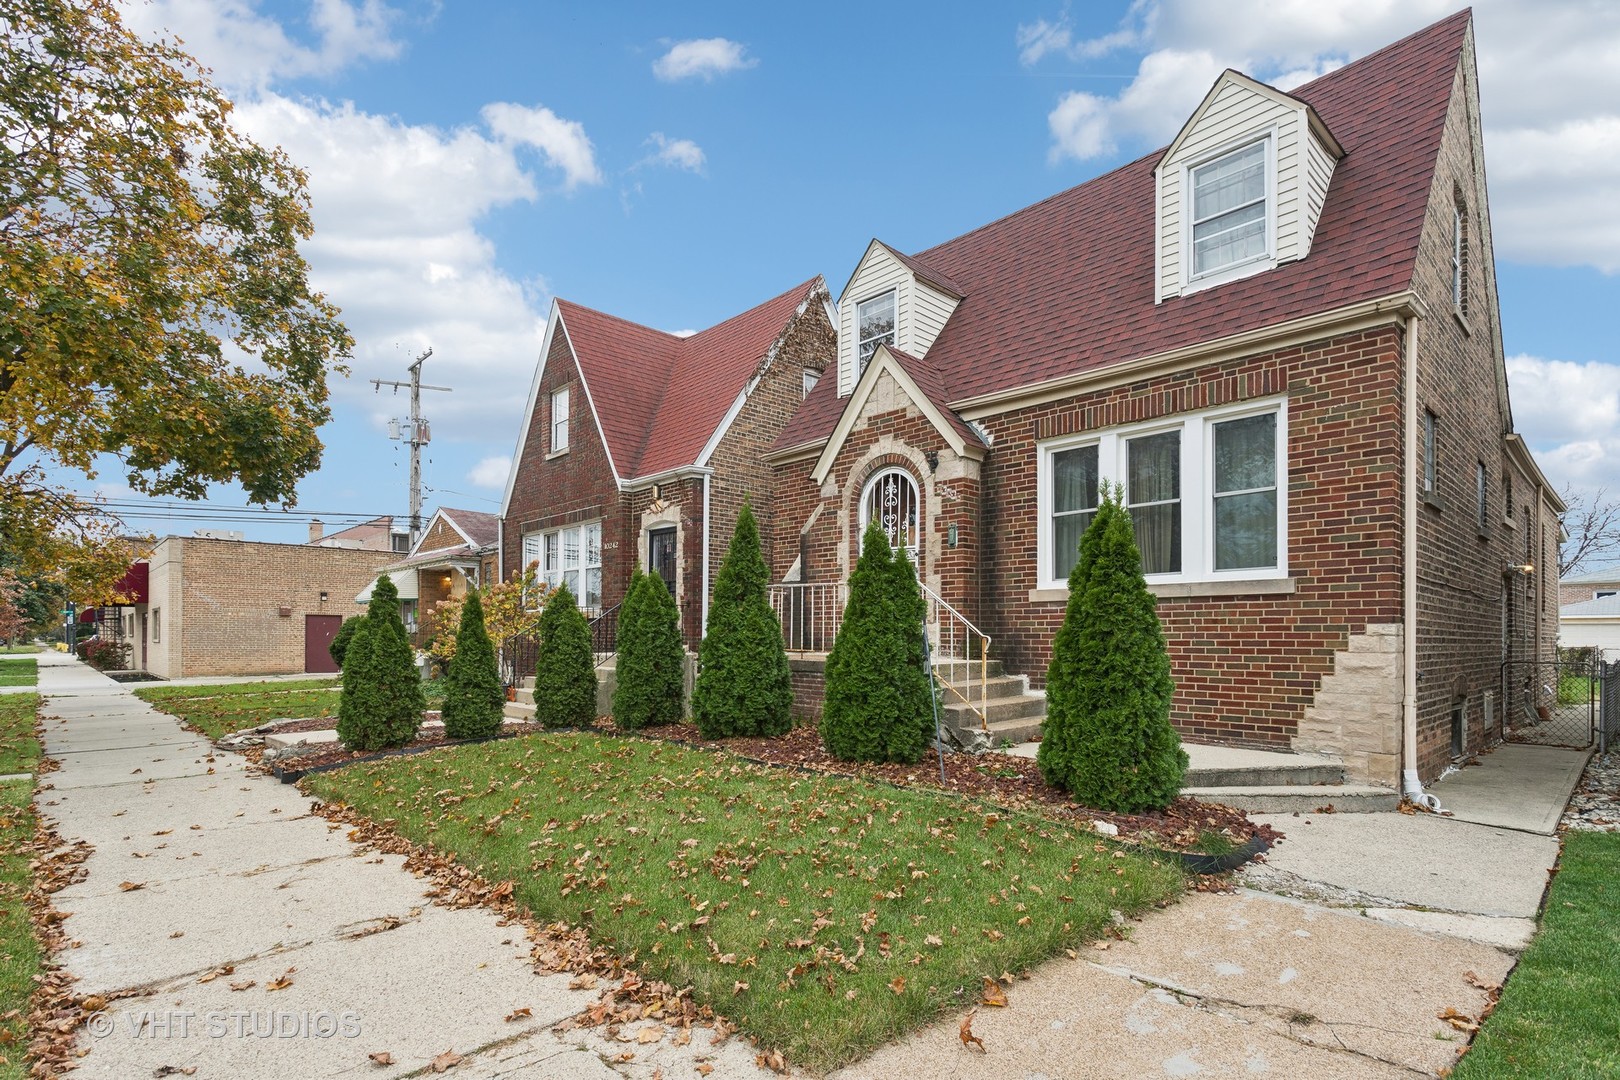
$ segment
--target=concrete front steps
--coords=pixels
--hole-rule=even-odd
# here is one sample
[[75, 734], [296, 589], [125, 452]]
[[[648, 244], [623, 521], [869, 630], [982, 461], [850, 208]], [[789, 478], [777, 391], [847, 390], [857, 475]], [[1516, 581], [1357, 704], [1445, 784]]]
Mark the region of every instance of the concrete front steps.
[[[1346, 783], [1342, 762], [1325, 755], [1269, 751], [1184, 743], [1190, 761], [1182, 793], [1206, 802], [1218, 803], [1253, 813], [1333, 812], [1340, 813], [1380, 812], [1396, 809], [1400, 794], [1389, 788]], [[1015, 756], [1034, 757], [1039, 743], [1029, 742], [1004, 751]]]
[[[531, 676], [520, 681], [515, 691], [515, 700], [507, 702], [503, 709], [504, 716], [510, 720], [531, 721], [535, 715], [534, 692], [535, 678]], [[608, 657], [596, 666], [598, 685], [597, 712], [603, 716], [609, 713], [614, 682], [616, 657]]]
[[[971, 661], [936, 660], [935, 669], [948, 686], [941, 693], [941, 719], [945, 727], [964, 744], [971, 742], [975, 733], [987, 734], [991, 748], [1026, 743], [1038, 736], [1045, 717], [1046, 700], [1043, 692], [1030, 692], [1027, 675], [1007, 675], [1001, 661], [990, 661], [985, 665]], [[985, 716], [982, 724], [978, 711], [981, 706]]]
[[1256, 813], [1320, 812], [1328, 808], [1339, 813], [1388, 811], [1397, 808], [1400, 794], [1389, 788], [1347, 783], [1342, 762], [1327, 755], [1253, 750], [1231, 747], [1184, 744], [1190, 760], [1182, 794]]

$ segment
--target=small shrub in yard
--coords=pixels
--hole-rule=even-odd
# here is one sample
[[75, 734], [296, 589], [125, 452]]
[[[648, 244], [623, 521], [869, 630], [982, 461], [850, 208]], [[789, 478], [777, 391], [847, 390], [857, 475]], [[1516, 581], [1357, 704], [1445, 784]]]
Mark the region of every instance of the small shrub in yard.
[[342, 744], [353, 750], [374, 750], [408, 745], [417, 735], [425, 706], [421, 682], [414, 665], [414, 655], [400, 617], [397, 589], [387, 574], [380, 575], [371, 598], [364, 624], [350, 640], [346, 653], [337, 729]]
[[1088, 806], [1117, 813], [1136, 813], [1165, 807], [1179, 794], [1188, 760], [1169, 718], [1172, 687], [1167, 650], [1152, 596], [1147, 589], [1129, 515], [1115, 493], [1106, 493], [1080, 544], [1079, 559], [1070, 577], [1065, 621], [1055, 637], [1047, 681], [1048, 710], [1036, 759], [1046, 780]]
[[341, 670], [344, 666], [346, 653], [349, 645], [358, 631], [365, 617], [363, 614], [344, 621], [329, 645], [329, 653]]
[[566, 582], [548, 597], [539, 622], [540, 637], [533, 694], [536, 708], [535, 720], [547, 727], [587, 727], [595, 717], [597, 685], [589, 627]]
[[442, 717], [447, 737], [454, 739], [484, 738], [499, 733], [502, 724], [505, 696], [497, 668], [493, 646], [485, 626], [482, 605], [477, 591], [469, 591], [461, 610], [454, 660], [445, 678], [445, 690]]
[[130, 652], [129, 645], [97, 638], [93, 638], [78, 644], [75, 650], [78, 656], [92, 667], [102, 671], [126, 670]]
[[616, 684], [612, 700], [612, 714], [618, 726], [629, 729], [677, 722], [682, 718], [685, 653], [678, 623], [678, 610], [662, 578], [637, 569], [619, 615], [616, 651]]
[[768, 574], [761, 552], [757, 526], [748, 503], [743, 503], [732, 539], [716, 580], [707, 629], [699, 651], [699, 672], [693, 698], [693, 717], [706, 739], [745, 735], [779, 736], [791, 729], [793, 696], [790, 672], [780, 625], [765, 596]]
[[923, 640], [925, 608], [912, 565], [904, 550], [891, 553], [888, 538], [875, 520], [866, 530], [860, 556], [849, 582], [849, 597], [840, 629], [826, 664], [825, 699], [820, 731], [829, 754], [844, 760], [911, 763], [922, 758], [934, 729], [934, 691]]

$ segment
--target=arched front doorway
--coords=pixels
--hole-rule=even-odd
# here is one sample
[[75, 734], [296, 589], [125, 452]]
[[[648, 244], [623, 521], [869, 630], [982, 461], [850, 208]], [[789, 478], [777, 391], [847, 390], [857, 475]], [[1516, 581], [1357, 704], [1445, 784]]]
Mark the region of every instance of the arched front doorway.
[[900, 468], [888, 468], [878, 472], [867, 481], [861, 497], [860, 527], [863, 535], [870, 522], [877, 520], [888, 539], [892, 549], [905, 548], [914, 565], [920, 565], [921, 532], [920, 525], [920, 500], [916, 482], [908, 472]]

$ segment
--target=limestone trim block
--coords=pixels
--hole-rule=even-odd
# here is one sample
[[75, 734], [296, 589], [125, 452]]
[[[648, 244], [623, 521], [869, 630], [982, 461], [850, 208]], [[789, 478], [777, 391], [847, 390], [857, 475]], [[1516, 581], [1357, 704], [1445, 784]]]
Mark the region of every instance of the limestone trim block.
[[1402, 623], [1368, 624], [1364, 633], [1350, 635], [1346, 648], [1336, 653], [1333, 673], [1325, 675], [1311, 705], [1307, 707], [1292, 743], [1295, 750], [1336, 756], [1344, 763], [1347, 782], [1399, 787], [1399, 753], [1403, 688]]

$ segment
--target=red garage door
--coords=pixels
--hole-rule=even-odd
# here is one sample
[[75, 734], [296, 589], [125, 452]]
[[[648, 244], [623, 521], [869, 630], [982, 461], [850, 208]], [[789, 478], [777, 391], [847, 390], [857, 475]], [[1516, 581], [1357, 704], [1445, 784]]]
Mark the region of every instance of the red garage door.
[[310, 673], [334, 673], [340, 670], [330, 653], [329, 647], [343, 620], [341, 615], [311, 615], [306, 615], [304, 670]]

